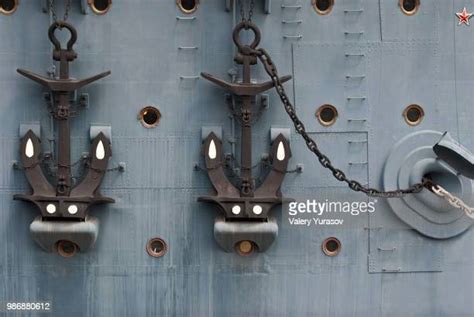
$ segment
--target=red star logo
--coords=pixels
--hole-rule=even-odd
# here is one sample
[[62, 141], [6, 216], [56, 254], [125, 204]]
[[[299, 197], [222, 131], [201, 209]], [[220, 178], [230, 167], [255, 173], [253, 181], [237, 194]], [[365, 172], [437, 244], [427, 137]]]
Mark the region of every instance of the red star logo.
[[459, 19], [459, 21], [458, 25], [464, 24], [469, 25], [469, 20], [472, 16], [474, 14], [468, 12], [465, 6], [461, 12], [456, 13], [456, 15]]

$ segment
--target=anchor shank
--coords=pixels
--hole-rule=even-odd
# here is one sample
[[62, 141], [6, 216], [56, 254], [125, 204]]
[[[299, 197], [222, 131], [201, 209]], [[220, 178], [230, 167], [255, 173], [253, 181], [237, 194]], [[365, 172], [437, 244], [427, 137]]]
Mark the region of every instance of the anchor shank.
[[66, 52], [62, 51], [61, 53], [60, 51], [60, 69], [59, 74], [60, 79], [69, 79], [69, 61], [68, 63]]
[[[70, 167], [71, 163], [70, 156], [70, 127], [69, 116], [67, 115], [58, 120], [58, 161], [57, 178], [58, 182], [57, 187], [58, 195], [69, 195], [71, 184], [71, 169]], [[60, 92], [58, 98], [59, 108], [69, 112], [69, 95], [65, 92]]]
[[[242, 114], [241, 135], [242, 140], [241, 153], [241, 168], [242, 192], [242, 196], [253, 196], [252, 175], [252, 138], [251, 115], [251, 103], [253, 96], [242, 96], [242, 101], [241, 110]], [[243, 84], [251, 84], [251, 74], [250, 57], [246, 55], [243, 59]]]
[[[58, 123], [58, 155], [57, 178], [57, 186], [56, 188], [58, 196], [67, 196], [70, 194], [71, 186], [71, 177], [72, 179], [70, 164], [71, 166], [70, 151], [70, 131], [69, 112], [70, 108], [69, 101], [69, 93], [65, 91], [60, 91], [58, 94], [58, 98], [57, 117], [59, 118]], [[67, 56], [68, 52], [63, 50], [59, 50], [60, 58], [60, 67], [59, 71], [60, 75], [60, 80], [69, 80], [69, 62]]]

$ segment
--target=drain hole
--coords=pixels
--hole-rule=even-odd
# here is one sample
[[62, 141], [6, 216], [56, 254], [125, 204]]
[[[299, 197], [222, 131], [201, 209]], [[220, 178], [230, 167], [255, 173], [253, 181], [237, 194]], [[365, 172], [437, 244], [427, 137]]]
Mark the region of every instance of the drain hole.
[[339, 253], [341, 248], [341, 244], [339, 240], [338, 239], [334, 237], [331, 237], [324, 240], [322, 246], [322, 251], [328, 256], [335, 256]]
[[93, 12], [97, 14], [105, 14], [110, 8], [112, 0], [89, 0], [89, 4]]
[[420, 5], [420, 0], [400, 0], [399, 3], [401, 9], [404, 14], [408, 15], [412, 15], [416, 13]]
[[177, 4], [181, 11], [188, 14], [193, 12], [196, 11], [197, 7], [199, 3], [199, 0], [177, 0]]
[[58, 254], [62, 256], [67, 258], [72, 257], [76, 254], [79, 248], [76, 244], [70, 241], [66, 240], [60, 240], [57, 244], [57, 250]]
[[318, 14], [324, 15], [330, 13], [334, 5], [334, 0], [312, 0], [312, 3], [313, 7]]
[[410, 105], [404, 110], [403, 115], [405, 119], [405, 120], [409, 125], [414, 126], [420, 124], [423, 119], [424, 115], [424, 111], [421, 106], [415, 104], [411, 104], [413, 105]]
[[149, 106], [147, 106], [140, 111], [139, 119], [144, 127], [148, 128], [152, 128], [158, 125], [161, 117], [161, 113], [160, 112], [157, 108]]
[[18, 0], [0, 0], [0, 11], [2, 14], [9, 15], [15, 12], [18, 6]]
[[161, 257], [165, 255], [167, 251], [167, 245], [165, 241], [162, 239], [157, 237], [149, 240], [146, 246], [146, 250], [149, 255], [153, 257]]
[[328, 104], [324, 105], [323, 105], [317, 110], [316, 115], [320, 123], [325, 126], [329, 126], [335, 123], [336, 120], [338, 115], [337, 109], [333, 106]]
[[255, 244], [252, 241], [244, 240], [237, 243], [236, 242], [235, 248], [237, 253], [242, 256], [248, 256], [252, 254], [256, 248]]

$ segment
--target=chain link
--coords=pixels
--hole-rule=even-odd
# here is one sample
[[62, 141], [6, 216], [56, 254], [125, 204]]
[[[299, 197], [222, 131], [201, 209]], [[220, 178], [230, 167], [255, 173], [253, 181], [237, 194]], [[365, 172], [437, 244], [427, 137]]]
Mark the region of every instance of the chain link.
[[253, 13], [255, 2], [254, 4], [254, 0], [250, 0], [250, 6], [248, 14], [248, 20], [247, 18], [246, 20], [244, 7], [243, 0], [239, 0], [238, 2], [240, 9], [241, 20], [244, 22], [245, 21], [251, 22], [252, 20]]
[[474, 219], [474, 208], [469, 206], [458, 197], [452, 194], [445, 189], [441, 186], [437, 184], [431, 184], [431, 189], [433, 193], [447, 201], [450, 205], [463, 211], [464, 211], [467, 216]]
[[371, 197], [398, 198], [403, 197], [408, 194], [419, 193], [427, 186], [428, 181], [424, 180], [408, 188], [388, 191], [384, 191], [364, 186], [358, 182], [350, 179], [339, 169], [333, 166], [330, 159], [320, 151], [316, 143], [307, 132], [303, 123], [297, 115], [293, 105], [292, 105], [278, 76], [278, 72], [276, 67], [267, 51], [261, 48], [256, 50], [251, 50], [261, 61], [267, 73], [270, 77], [289, 117], [293, 122], [297, 133], [301, 135], [305, 141], [308, 149], [316, 155], [321, 165], [331, 171], [333, 175], [338, 181], [345, 182], [351, 190], [358, 192], [362, 192]]
[[[56, 12], [54, 8], [54, 0], [49, 0], [49, 9], [50, 11], [54, 22], [57, 23], [58, 21], [57, 13]], [[63, 18], [62, 22], [66, 22], [69, 16], [69, 14], [71, 7], [71, 0], [66, 0], [65, 12]], [[61, 26], [60, 28], [62, 28]]]

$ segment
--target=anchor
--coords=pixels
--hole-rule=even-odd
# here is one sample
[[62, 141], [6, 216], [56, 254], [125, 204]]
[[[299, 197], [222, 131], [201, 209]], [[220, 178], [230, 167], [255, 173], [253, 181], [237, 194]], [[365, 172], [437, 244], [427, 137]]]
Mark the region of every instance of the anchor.
[[[213, 195], [199, 197], [198, 201], [209, 202], [217, 205], [224, 216], [216, 219], [215, 230], [215, 238], [223, 248], [230, 251], [235, 247], [236, 243], [249, 240], [257, 246], [259, 251], [267, 249], [276, 237], [278, 229], [276, 221], [268, 216], [273, 207], [282, 203], [282, 196], [280, 188], [286, 173], [291, 153], [289, 142], [281, 132], [273, 141], [270, 156], [271, 169], [265, 179], [260, 186], [256, 188], [252, 175], [252, 105], [257, 95], [274, 87], [273, 82], [251, 83], [251, 66], [257, 64], [257, 57], [252, 52], [259, 44], [261, 37], [260, 31], [256, 25], [249, 21], [242, 21], [233, 29], [233, 40], [238, 49], [235, 61], [243, 67], [243, 78], [242, 83], [227, 82], [207, 73], [201, 73], [202, 77], [223, 88], [241, 99], [240, 115], [241, 129], [241, 172], [239, 176], [240, 188], [235, 187], [225, 174], [222, 142], [215, 133], [211, 132], [203, 142], [202, 153], [205, 159], [205, 164], [207, 172], [214, 189]], [[242, 45], [239, 34], [243, 30], [251, 30], [255, 36], [250, 45]], [[279, 81], [284, 82], [291, 80], [291, 76], [283, 76]]]
[[[47, 78], [22, 69], [16, 70], [22, 75], [36, 82], [49, 89], [53, 96], [53, 115], [58, 125], [58, 147], [57, 170], [54, 184], [51, 184], [41, 169], [41, 141], [31, 129], [22, 137], [20, 151], [21, 161], [24, 168], [27, 180], [31, 188], [31, 194], [14, 194], [14, 200], [21, 200], [33, 203], [40, 210], [42, 219], [69, 220], [85, 221], [91, 205], [115, 202], [112, 198], [101, 196], [100, 185], [107, 170], [108, 161], [111, 156], [111, 147], [109, 139], [101, 132], [93, 139], [90, 151], [90, 160], [87, 173], [83, 177], [81, 181], [73, 186], [71, 168], [70, 149], [71, 145], [70, 132], [70, 120], [71, 116], [69, 94], [84, 86], [109, 75], [109, 71], [81, 80], [77, 80], [69, 77], [69, 63], [76, 59], [78, 54], [72, 49], [77, 39], [76, 29], [71, 25], [62, 21], [51, 24], [47, 35], [54, 46], [53, 59], [60, 62], [59, 78]], [[56, 30], [65, 28], [71, 33], [65, 50], [60, 43], [55, 34]]]

